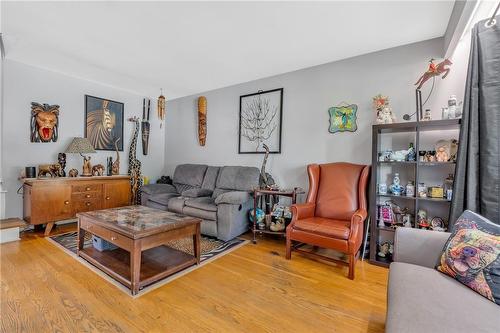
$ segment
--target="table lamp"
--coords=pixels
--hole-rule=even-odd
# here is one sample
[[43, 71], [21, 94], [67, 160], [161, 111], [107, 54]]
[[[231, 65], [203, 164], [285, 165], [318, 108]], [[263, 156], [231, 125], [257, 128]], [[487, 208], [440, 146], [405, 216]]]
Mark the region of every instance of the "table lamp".
[[82, 154], [96, 153], [95, 149], [87, 138], [75, 137], [66, 150], [65, 153], [78, 153], [84, 158], [82, 170], [83, 171], [81, 176], [92, 176], [92, 173], [90, 161], [90, 156], [86, 156]]

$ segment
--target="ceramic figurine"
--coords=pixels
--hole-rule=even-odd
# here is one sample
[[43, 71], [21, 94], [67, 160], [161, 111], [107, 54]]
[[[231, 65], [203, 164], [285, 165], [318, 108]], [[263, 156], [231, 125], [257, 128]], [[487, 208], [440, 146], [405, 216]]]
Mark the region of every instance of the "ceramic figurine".
[[435, 230], [433, 231], [438, 231], [442, 232], [446, 231], [444, 221], [441, 217], [435, 217], [431, 219], [430, 224], [430, 229]]
[[380, 183], [378, 187], [378, 193], [383, 195], [387, 194], [387, 184], [385, 183]]
[[271, 231], [278, 232], [285, 230], [285, 220], [284, 218], [280, 218], [270, 224], [270, 228], [269, 228]]
[[411, 197], [413, 197], [415, 194], [415, 186], [413, 182], [414, 181], [409, 181], [407, 185], [406, 186], [406, 196]]
[[92, 176], [92, 171], [91, 162], [90, 164], [91, 157], [89, 156], [84, 156], [84, 161], [82, 169], [82, 176]]
[[59, 176], [62, 177], [66, 177], [65, 166], [66, 168], [66, 154], [64, 153], [58, 153], [58, 163], [60, 164], [61, 168], [59, 172]]
[[431, 121], [432, 119], [432, 114], [430, 109], [426, 109], [422, 121]]
[[419, 197], [427, 197], [427, 188], [424, 183], [418, 183], [417, 192]]
[[446, 148], [443, 146], [441, 146], [437, 148], [437, 149], [435, 157], [438, 163], [439, 162], [447, 162], [449, 159], [448, 153], [446, 152]]
[[53, 164], [43, 164], [38, 166], [38, 178], [47, 176], [47, 173], [52, 178], [59, 177], [61, 168], [61, 166], [58, 162]]
[[92, 167], [92, 176], [102, 176], [104, 175], [104, 171], [105, 169], [103, 165], [102, 164], [98, 164]]
[[403, 194], [404, 190], [402, 186], [400, 184], [400, 180], [399, 173], [395, 173], [394, 176], [393, 180], [393, 184], [390, 186], [390, 190], [393, 195], [399, 196]]
[[427, 218], [427, 213], [425, 210], [421, 209], [419, 209], [417, 214], [418, 220], [418, 226], [423, 229], [428, 229], [430, 225]]
[[394, 123], [396, 120], [395, 116], [392, 111], [392, 110], [389, 106], [389, 99], [387, 96], [383, 96], [380, 94], [374, 97], [373, 98], [373, 105], [376, 111], [377, 116], [376, 121], [377, 123], [382, 124], [387, 124]]
[[390, 241], [386, 241], [380, 244], [379, 245], [379, 250], [377, 254], [380, 257], [386, 258], [391, 256], [393, 252], [393, 246], [391, 242]]
[[411, 218], [411, 214], [405, 214], [403, 217], [403, 226], [408, 228], [412, 228]]
[[69, 170], [68, 174], [70, 178], [71, 177], [77, 177], [78, 175], [78, 170], [73, 168], [74, 169]]
[[416, 161], [416, 151], [412, 142], [411, 144], [410, 142], [409, 147], [409, 148], [407, 152], [406, 160], [409, 161]]
[[391, 161], [397, 161], [401, 162], [406, 161], [407, 156], [408, 154], [408, 150], [398, 150], [400, 151], [395, 151], [391, 153], [390, 158]]

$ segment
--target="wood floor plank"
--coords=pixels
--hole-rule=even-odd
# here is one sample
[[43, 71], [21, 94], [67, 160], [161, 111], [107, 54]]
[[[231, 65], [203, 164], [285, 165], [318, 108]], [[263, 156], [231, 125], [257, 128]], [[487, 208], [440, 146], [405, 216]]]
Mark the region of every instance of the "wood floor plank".
[[[249, 244], [136, 299], [130, 297], [48, 241], [38, 232], [24, 232], [20, 241], [0, 245], [0, 332], [220, 332], [383, 332], [386, 307], [387, 269], [358, 261], [355, 280], [348, 280], [345, 266], [315, 261], [294, 252], [291, 262], [284, 259], [285, 250], [283, 239], [263, 238], [256, 244]], [[59, 226], [57, 232], [76, 230], [75, 225]]]

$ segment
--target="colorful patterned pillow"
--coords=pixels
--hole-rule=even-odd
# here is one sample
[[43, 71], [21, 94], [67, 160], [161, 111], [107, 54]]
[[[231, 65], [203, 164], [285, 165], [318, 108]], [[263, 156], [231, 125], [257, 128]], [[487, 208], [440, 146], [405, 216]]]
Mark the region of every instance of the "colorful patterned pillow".
[[500, 305], [500, 225], [496, 225], [485, 218], [479, 215], [467, 210], [460, 217], [456, 222], [454, 231], [445, 245], [443, 251], [440, 261], [436, 268], [440, 271], [454, 278], [483, 296]]

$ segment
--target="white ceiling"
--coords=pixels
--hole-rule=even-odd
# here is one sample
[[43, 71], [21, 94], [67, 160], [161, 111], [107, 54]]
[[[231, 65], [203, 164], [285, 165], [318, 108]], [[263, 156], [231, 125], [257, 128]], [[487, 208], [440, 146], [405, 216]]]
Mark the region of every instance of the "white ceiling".
[[7, 58], [146, 95], [156, 96], [162, 86], [167, 99], [184, 96], [333, 61], [392, 47], [443, 36], [453, 7], [453, 1], [349, 2], [338, 2], [185, 2], [181, 3], [155, 2], [142, 3], [138, 2], [2, 2], [2, 28]]

